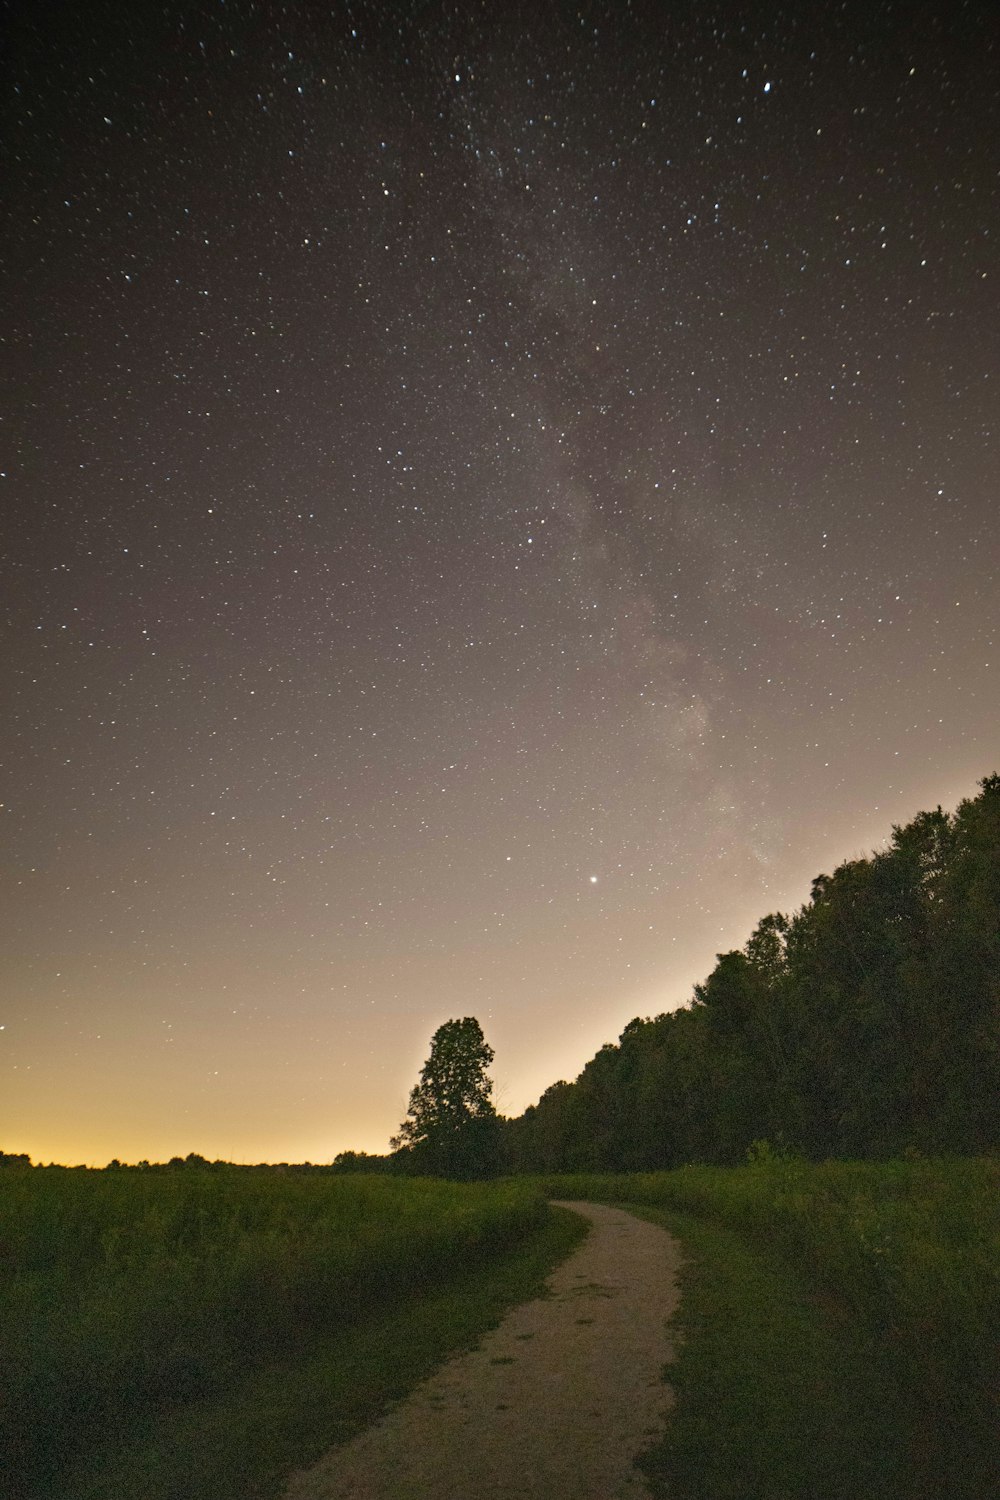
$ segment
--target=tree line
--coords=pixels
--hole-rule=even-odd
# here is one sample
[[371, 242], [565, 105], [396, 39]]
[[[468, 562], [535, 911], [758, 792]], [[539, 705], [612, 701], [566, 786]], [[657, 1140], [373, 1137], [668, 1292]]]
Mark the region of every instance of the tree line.
[[1000, 776], [993, 775], [950, 816], [938, 808], [895, 828], [886, 849], [815, 878], [809, 900], [795, 915], [771, 914], [762, 919], [743, 948], [722, 954], [687, 1008], [627, 1025], [618, 1044], [603, 1047], [573, 1083], [557, 1083], [505, 1130], [505, 1159], [512, 1170], [655, 1170], [692, 1162], [739, 1163], [756, 1141], [765, 1140], [811, 1158], [884, 1158], [904, 1152], [978, 1154], [1000, 1145]]
[[617, 1043], [603, 1046], [574, 1082], [557, 1082], [517, 1119], [501, 1120], [493, 1108], [486, 1068], [494, 1057], [474, 1017], [440, 1027], [386, 1168], [462, 1177], [514, 1172], [659, 1170], [694, 1162], [737, 1164], [759, 1141], [812, 1158], [888, 1158], [905, 1152], [984, 1154], [1000, 1147], [1000, 776], [993, 775], [952, 814], [925, 811], [894, 831], [885, 849], [815, 877], [809, 901], [791, 917], [779, 912], [763, 917], [742, 949], [724, 953], [686, 1008], [628, 1024]]

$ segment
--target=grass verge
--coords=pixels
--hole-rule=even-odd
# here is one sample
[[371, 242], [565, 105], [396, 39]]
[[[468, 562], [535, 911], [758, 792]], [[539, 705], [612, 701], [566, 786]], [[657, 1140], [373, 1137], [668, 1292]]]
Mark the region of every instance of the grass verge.
[[665, 1444], [649, 1459], [662, 1493], [675, 1500], [852, 1500], [861, 1493], [875, 1500], [980, 1500], [1000, 1493], [1000, 1164], [989, 1158], [810, 1164], [761, 1151], [745, 1168], [688, 1167], [667, 1173], [539, 1179], [538, 1185], [551, 1194], [627, 1204], [677, 1232], [689, 1255], [678, 1322], [686, 1342], [669, 1377], [679, 1393]]
[[403, 1396], [453, 1352], [470, 1347], [514, 1305], [540, 1293], [546, 1277], [586, 1233], [586, 1224], [576, 1215], [553, 1208], [539, 1227], [501, 1260], [481, 1266], [447, 1286], [414, 1297], [383, 1314], [372, 1314], [339, 1336], [313, 1340], [294, 1357], [242, 1373], [224, 1393], [165, 1412], [93, 1457], [83, 1471], [40, 1500], [121, 1500], [122, 1495], [142, 1496], [142, 1500], [277, 1500], [292, 1470], [310, 1463], [375, 1419], [390, 1402]]
[[687, 1259], [681, 1274], [682, 1299], [675, 1325], [681, 1336], [678, 1358], [666, 1373], [677, 1397], [665, 1438], [640, 1463], [658, 1500], [843, 1500], [864, 1495], [872, 1500], [915, 1500], [921, 1491], [908, 1486], [911, 1417], [884, 1352], [854, 1337], [840, 1310], [787, 1261], [769, 1256], [727, 1227], [678, 1212], [628, 1204], [629, 1210], [667, 1228], [680, 1239]]

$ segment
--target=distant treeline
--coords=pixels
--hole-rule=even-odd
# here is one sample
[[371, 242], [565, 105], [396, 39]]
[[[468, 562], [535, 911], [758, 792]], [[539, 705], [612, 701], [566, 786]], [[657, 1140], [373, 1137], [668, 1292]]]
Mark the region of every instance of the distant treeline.
[[[175, 1156], [164, 1162], [154, 1162], [144, 1159], [134, 1163], [126, 1163], [114, 1158], [107, 1164], [106, 1171], [167, 1173], [182, 1170], [258, 1173], [328, 1174], [343, 1170], [339, 1156], [333, 1164], [293, 1163], [259, 1163], [255, 1164], [231, 1163], [222, 1159], [208, 1160], [197, 1153], [190, 1153], [185, 1157]], [[30, 1157], [27, 1153], [14, 1154], [0, 1151], [0, 1168], [26, 1168], [34, 1166]], [[365, 1153], [346, 1152], [341, 1157], [373, 1161], [372, 1171], [383, 1169], [387, 1159], [383, 1157], [366, 1158]], [[58, 1167], [62, 1171], [86, 1172], [94, 1169], [81, 1165], [73, 1167]]]
[[949, 816], [939, 808], [895, 829], [886, 851], [846, 863], [813, 881], [811, 899], [795, 915], [766, 915], [742, 950], [724, 953], [687, 1008], [627, 1025], [618, 1044], [603, 1047], [573, 1083], [557, 1082], [519, 1118], [503, 1122], [503, 1169], [516, 1172], [657, 1170], [692, 1162], [737, 1164], [759, 1140], [810, 1158], [886, 1158], [906, 1152], [984, 1154], [1000, 1147], [1000, 775], [982, 780], [980, 793]]

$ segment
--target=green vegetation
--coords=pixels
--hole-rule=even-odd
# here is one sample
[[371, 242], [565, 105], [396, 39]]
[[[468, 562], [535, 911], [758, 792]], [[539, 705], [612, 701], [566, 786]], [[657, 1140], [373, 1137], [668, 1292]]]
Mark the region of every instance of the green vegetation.
[[[426, 1180], [263, 1173], [229, 1169], [147, 1172], [8, 1167], [0, 1175], [0, 1357], [5, 1399], [0, 1418], [0, 1446], [7, 1459], [0, 1492], [9, 1497], [66, 1496], [66, 1474], [82, 1466], [109, 1437], [145, 1452], [148, 1471], [138, 1488], [72, 1485], [72, 1493], [200, 1496], [197, 1456], [213, 1473], [262, 1441], [247, 1435], [261, 1424], [275, 1436], [260, 1459], [266, 1470], [276, 1448], [290, 1467], [374, 1413], [386, 1395], [492, 1320], [500, 1303], [529, 1294], [538, 1278], [538, 1255], [553, 1257], [560, 1242], [545, 1238], [549, 1214], [537, 1189], [519, 1184], [463, 1185]], [[281, 1395], [297, 1382], [325, 1391], [322, 1417], [296, 1412]], [[241, 1470], [237, 1488], [212, 1494], [263, 1495]], [[237, 1437], [225, 1444], [213, 1413], [223, 1412]], [[436, 1297], [438, 1311], [428, 1320], [420, 1308]], [[115, 1463], [104, 1453], [97, 1469], [111, 1474]], [[263, 1391], [276, 1415], [260, 1417]], [[162, 1462], [168, 1479], [155, 1479]]]
[[[217, 1394], [150, 1419], [134, 1442], [107, 1449], [73, 1476], [72, 1500], [121, 1500], [123, 1494], [149, 1500], [275, 1500], [284, 1493], [290, 1471], [308, 1464], [376, 1419], [390, 1401], [403, 1397], [454, 1352], [474, 1345], [485, 1330], [496, 1325], [509, 1307], [541, 1293], [547, 1275], [584, 1235], [584, 1223], [571, 1214], [550, 1211], [539, 1228], [501, 1257], [487, 1260], [440, 1286], [409, 1297], [385, 1311], [374, 1309], [355, 1325], [333, 1337], [307, 1336], [292, 1358], [244, 1371]], [[66, 1500], [62, 1490], [38, 1500]]]
[[725, 953], [688, 1008], [650, 1020], [633, 1019], [616, 1045], [602, 1048], [574, 1083], [558, 1082], [504, 1132], [507, 1169], [515, 1172], [659, 1170], [697, 1161], [736, 1165], [756, 1139], [768, 1138], [817, 1161], [831, 1157], [884, 1160], [914, 1149], [926, 1155], [979, 1155], [1000, 1149], [1000, 776], [993, 775], [951, 816], [938, 809], [895, 829], [885, 850], [815, 878], [810, 901], [793, 916], [766, 915], [741, 951]]
[[682, 1336], [678, 1361], [668, 1374], [679, 1398], [665, 1441], [645, 1461], [651, 1479], [670, 1500], [836, 1500], [862, 1494], [885, 1500], [977, 1500], [1000, 1491], [1000, 1453], [997, 1446], [1000, 1351], [1000, 1162], [957, 1160], [809, 1164], [775, 1157], [761, 1145], [750, 1165], [740, 1169], [692, 1167], [658, 1175], [560, 1177], [544, 1184], [557, 1195], [623, 1202], [674, 1230], [688, 1254], [678, 1326]]
[[391, 1143], [396, 1150], [392, 1165], [399, 1170], [460, 1179], [480, 1179], [496, 1175], [498, 1164], [498, 1119], [491, 1097], [493, 1085], [486, 1071], [495, 1056], [474, 1016], [446, 1022], [433, 1034], [429, 1058], [422, 1068], [419, 1082], [411, 1091], [407, 1116]]

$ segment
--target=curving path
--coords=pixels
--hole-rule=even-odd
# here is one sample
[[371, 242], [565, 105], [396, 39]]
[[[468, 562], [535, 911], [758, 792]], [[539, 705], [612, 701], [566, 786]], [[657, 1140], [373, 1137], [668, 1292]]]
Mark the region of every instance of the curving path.
[[638, 1500], [650, 1493], [632, 1459], [662, 1433], [672, 1396], [661, 1375], [673, 1352], [666, 1324], [678, 1301], [674, 1274], [681, 1258], [678, 1244], [666, 1231], [616, 1208], [574, 1201], [560, 1205], [589, 1218], [593, 1227], [584, 1242], [549, 1278], [550, 1295], [518, 1306], [472, 1351], [452, 1359], [374, 1425], [293, 1478], [284, 1500], [568, 1500]]

